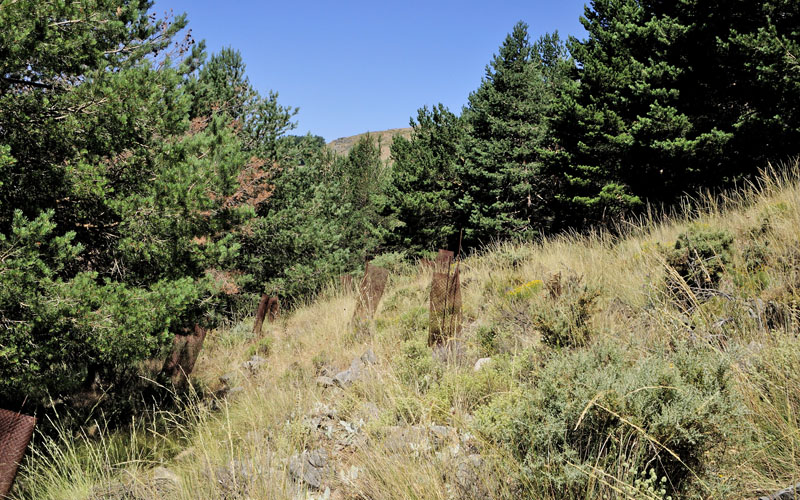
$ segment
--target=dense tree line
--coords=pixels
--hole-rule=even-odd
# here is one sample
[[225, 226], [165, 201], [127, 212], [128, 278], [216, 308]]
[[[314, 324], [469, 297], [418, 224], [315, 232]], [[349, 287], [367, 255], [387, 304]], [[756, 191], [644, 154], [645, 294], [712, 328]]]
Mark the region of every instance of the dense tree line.
[[[581, 20], [589, 37], [562, 42], [555, 33], [531, 43], [524, 22], [515, 26], [486, 70], [485, 78], [458, 117], [441, 107], [420, 110], [411, 139], [394, 141], [395, 177], [399, 191], [393, 202], [405, 231], [403, 241], [427, 250], [462, 229], [467, 248], [493, 239], [528, 238], [567, 229], [583, 229], [601, 224], [609, 227], [651, 203], [667, 205], [699, 189], [730, 186], [774, 162], [781, 162], [799, 153], [800, 125], [800, 3], [790, 0], [762, 0], [758, 2], [594, 0]], [[425, 229], [412, 227], [414, 210], [423, 210]], [[433, 179], [447, 179], [446, 186], [423, 177], [426, 170]], [[427, 210], [441, 215], [441, 221], [427, 214]]]
[[0, 406], [30, 408], [83, 389], [98, 373], [108, 384], [129, 375], [143, 359], [163, 357], [174, 335], [189, 331], [195, 323], [211, 328], [249, 308], [263, 291], [275, 292], [289, 300], [313, 291], [332, 276], [357, 269], [383, 236], [380, 193], [387, 174], [374, 143], [360, 143], [349, 156], [335, 157], [324, 151], [319, 136], [288, 136], [296, 109], [279, 104], [277, 94], [260, 95], [248, 81], [240, 54], [229, 48], [207, 57], [203, 43], [194, 43], [183, 16], [163, 20], [148, 12], [153, 3], [145, 0], [90, 0], [79, 2], [0, 2], [0, 368]]
[[668, 204], [699, 188], [733, 184], [772, 162], [797, 154], [800, 134], [800, 4], [792, 0], [750, 2], [595, 0], [582, 20], [589, 37], [562, 41], [555, 33], [532, 41], [525, 23], [517, 23], [487, 67], [485, 77], [458, 115], [441, 105], [419, 109], [410, 138], [394, 140], [391, 165], [381, 160], [379, 146], [367, 136], [346, 155], [333, 155], [318, 136], [291, 136], [296, 109], [279, 103], [277, 93], [260, 94], [249, 82], [241, 55], [231, 47], [211, 55], [187, 33], [185, 17], [158, 19], [147, 0], [87, 0], [79, 2], [0, 1], [0, 404], [18, 408], [77, 391], [98, 373], [107, 381], [123, 377], [145, 359], [162, 356], [172, 337], [199, 323], [210, 328], [251, 310], [260, 293], [274, 293], [289, 301], [309, 295], [336, 276], [361, 269], [364, 260], [390, 249], [417, 255], [439, 247], [474, 249], [493, 239], [528, 239], [560, 230], [610, 223], [653, 202]]

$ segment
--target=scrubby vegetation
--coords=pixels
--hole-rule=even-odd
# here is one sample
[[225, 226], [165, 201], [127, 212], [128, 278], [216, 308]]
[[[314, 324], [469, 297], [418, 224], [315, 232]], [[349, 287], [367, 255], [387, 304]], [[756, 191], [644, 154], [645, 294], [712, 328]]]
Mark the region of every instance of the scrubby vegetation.
[[[445, 353], [427, 346], [429, 270], [386, 257], [395, 269], [367, 337], [352, 335], [353, 291], [333, 287], [255, 336], [247, 318], [237, 327], [211, 332], [194, 385], [198, 396], [184, 411], [155, 413], [123, 434], [101, 428], [55, 439], [39, 436], [16, 489], [20, 498], [119, 498], [121, 490], [135, 498], [154, 498], [168, 491], [171, 498], [281, 498], [300, 494], [331, 498], [750, 498], [793, 484], [798, 466], [800, 383], [794, 367], [800, 360], [796, 347], [800, 185], [796, 177], [771, 177], [750, 191], [714, 201], [687, 203], [686, 218], [647, 223], [625, 235], [561, 236], [535, 244], [501, 244], [461, 262], [465, 324], [458, 348]], [[356, 381], [341, 387], [324, 381], [359, 357], [366, 360]], [[317, 484], [295, 465], [304, 452], [326, 454]], [[681, 269], [687, 247], [692, 256], [688, 273]], [[762, 236], [758, 254], [752, 252], [754, 232]], [[258, 366], [244, 363], [255, 354], [266, 359]]]
[[[326, 498], [705, 498], [754, 496], [796, 482], [800, 383], [796, 339], [800, 320], [799, 181], [794, 157], [800, 153], [800, 2], [785, 0], [728, 3], [595, 0], [585, 10], [586, 39], [563, 40], [555, 33], [532, 40], [525, 22], [514, 25], [459, 115], [441, 105], [419, 109], [409, 135], [395, 138], [388, 163], [373, 138], [366, 134], [345, 154], [335, 154], [319, 136], [291, 136], [297, 111], [251, 85], [241, 55], [232, 47], [209, 56], [187, 29], [185, 16], [157, 18], [147, 0], [85, 0], [78, 2], [0, 1], [0, 406], [39, 416], [39, 429], [13, 495], [20, 498], [266, 498], [314, 495]], [[429, 337], [430, 258], [438, 246], [458, 250], [464, 326], [458, 339], [432, 346]], [[390, 281], [377, 313], [351, 324], [356, 300], [354, 286], [367, 262], [390, 271]], [[209, 331], [191, 384], [177, 384], [163, 363], [174, 340]], [[256, 332], [250, 317], [261, 295], [280, 297], [285, 316]]]

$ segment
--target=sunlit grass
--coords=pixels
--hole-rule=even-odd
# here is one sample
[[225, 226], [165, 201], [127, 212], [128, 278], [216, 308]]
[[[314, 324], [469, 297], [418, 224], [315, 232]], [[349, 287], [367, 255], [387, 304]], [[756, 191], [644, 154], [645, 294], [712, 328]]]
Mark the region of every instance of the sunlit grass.
[[[323, 481], [340, 498], [468, 498], [453, 485], [453, 461], [434, 452], [399, 453], [386, 444], [387, 429], [411, 425], [446, 425], [474, 435], [484, 458], [478, 480], [493, 498], [513, 498], [524, 490], [538, 498], [560, 498], [555, 484], [545, 477], [531, 481], [509, 451], [475, 433], [472, 412], [498, 395], [526, 389], [523, 378], [559, 353], [540, 344], [530, 309], [548, 305], [548, 282], [557, 275], [576, 276], [602, 292], [590, 325], [594, 335], [587, 349], [611, 340], [625, 345], [632, 359], [686, 343], [703, 346], [731, 367], [733, 395], [746, 411], [723, 447], [707, 457], [705, 470], [689, 470], [697, 496], [748, 497], [800, 482], [800, 378], [796, 331], [766, 327], [752, 316], [753, 304], [773, 295], [789, 302], [800, 295], [800, 190], [794, 165], [727, 196], [708, 197], [686, 203], [680, 216], [659, 220], [649, 217], [624, 229], [626, 236], [567, 234], [524, 246], [501, 242], [461, 263], [464, 322], [462, 359], [435, 361], [426, 349], [429, 270], [408, 266], [405, 273], [392, 275], [369, 333], [354, 334], [351, 324], [356, 296], [333, 285], [275, 323], [265, 325], [261, 336], [253, 336], [251, 318], [228, 330], [211, 332], [195, 369], [198, 386], [219, 390], [219, 376], [231, 373], [242, 391], [213, 410], [205, 399], [179, 414], [162, 413], [151, 421], [133, 423], [128, 432], [100, 432], [95, 436], [63, 434], [52, 440], [36, 439], [13, 494], [20, 498], [89, 498], [106, 484], [123, 483], [155, 495], [150, 477], [154, 467], [164, 465], [180, 478], [174, 498], [219, 498], [234, 486], [248, 498], [287, 498], [298, 491], [289, 471], [290, 457], [307, 449], [326, 448], [335, 467]], [[699, 299], [687, 285], [680, 303], [664, 287], [665, 280], [676, 273], [666, 265], [664, 254], [691, 223], [730, 231], [738, 247], [720, 290], [726, 295], [716, 302]], [[588, 477], [586, 498], [661, 498], [655, 483], [633, 465], [653, 446], [668, 454], [681, 455], [651, 437], [644, 424], [606, 408], [627, 427], [614, 456], [600, 456], [584, 465], [574, 464], [574, 473]], [[378, 410], [363, 426], [364, 445], [341, 448], [303, 422], [321, 404], [334, 409], [343, 420], [362, 418], [366, 403]], [[346, 390], [324, 388], [315, 382], [323, 367], [341, 371], [370, 347], [379, 361], [362, 380]], [[751, 283], [744, 246], [754, 241], [764, 246], [763, 285]], [[266, 364], [254, 375], [242, 367], [250, 348], [265, 336], [272, 339]], [[245, 485], [227, 483], [218, 476], [231, 464], [258, 464], [258, 473], [247, 476]], [[475, 359], [492, 354], [498, 371], [473, 373]], [[606, 409], [599, 393], [593, 403]]]

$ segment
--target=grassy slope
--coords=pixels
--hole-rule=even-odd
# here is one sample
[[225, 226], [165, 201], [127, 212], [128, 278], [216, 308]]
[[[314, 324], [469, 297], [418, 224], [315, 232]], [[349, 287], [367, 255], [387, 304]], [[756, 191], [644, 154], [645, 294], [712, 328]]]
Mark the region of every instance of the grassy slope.
[[[695, 497], [751, 498], [798, 481], [794, 471], [800, 470], [800, 374], [793, 332], [768, 331], [732, 301], [711, 301], [695, 307], [664, 297], [664, 252], [691, 223], [727, 230], [735, 237], [733, 257], [721, 286], [726, 295], [747, 299], [776, 297], [788, 289], [792, 304], [800, 265], [797, 248], [800, 237], [800, 184], [773, 179], [764, 187], [736, 200], [706, 206], [700, 215], [646, 226], [617, 242], [605, 236], [555, 238], [538, 245], [498, 245], [484, 255], [467, 258], [462, 265], [464, 321], [462, 362], [436, 362], [425, 344], [429, 273], [412, 264], [396, 263], [370, 335], [355, 336], [349, 326], [356, 297], [332, 288], [274, 325], [266, 325], [262, 337], [271, 339], [267, 362], [254, 376], [242, 367], [256, 344], [247, 321], [232, 329], [212, 333], [197, 365], [198, 386], [216, 390], [219, 376], [231, 372], [243, 390], [213, 411], [204, 403], [180, 418], [180, 429], [167, 437], [147, 430], [155, 426], [142, 422], [131, 436], [106, 436], [101, 440], [67, 438], [55, 460], [31, 459], [19, 483], [18, 493], [37, 498], [87, 498], [102, 485], [125, 483], [146, 497], [219, 498], [238, 490], [245, 498], [286, 498], [297, 494], [290, 472], [292, 456], [304, 450], [327, 449], [330, 465], [323, 473], [323, 483], [331, 489], [330, 498], [469, 498], [475, 494], [459, 489], [455, 475], [463, 464], [464, 448], [474, 446], [485, 459], [477, 473], [477, 487], [487, 486], [491, 498], [513, 497], [521, 486], [534, 498], [561, 498], [558, 480], [528, 479], [511, 450], [483, 435], [479, 414], [504, 395], [531, 391], [518, 367], [526, 356], [537, 367], [524, 373], [534, 377], [551, 359], [573, 355], [579, 348], [556, 350], [543, 346], [534, 322], [536, 307], [547, 304], [546, 291], [535, 289], [521, 300], [510, 298], [507, 290], [536, 279], [547, 281], [553, 274], [578, 275], [602, 293], [589, 323], [592, 334], [586, 353], [610, 343], [623, 346], [622, 355], [632, 361], [660, 355], [672, 366], [671, 353], [687, 343], [728, 367], [729, 390], [740, 410], [726, 428], [725, 442], [703, 452], [700, 464], [686, 464], [690, 485], [682, 491]], [[586, 489], [585, 497], [660, 498], [659, 492], [636, 484], [629, 462], [635, 459], [632, 444], [614, 457], [596, 457], [574, 471]], [[324, 366], [342, 370], [371, 346], [379, 362], [347, 390], [320, 387], [314, 380]], [[442, 448], [398, 447], [397, 428], [436, 424], [458, 429]], [[634, 416], [616, 415], [629, 430], [624, 437], [644, 449], [659, 449], [664, 458], [681, 452], [655, 440]], [[763, 287], [741, 278], [753, 241], [765, 242], [766, 254], [758, 271]], [[180, 478], [179, 491], [165, 494], [152, 485], [152, 467], [162, 463]], [[573, 402], [587, 420], [603, 414], [592, 405], [615, 409], [601, 393]], [[496, 367], [473, 373], [472, 364], [486, 354], [494, 356]], [[225, 473], [225, 464], [258, 472]], [[343, 430], [347, 425], [359, 428], [353, 435]], [[458, 444], [461, 454], [446, 451]]]
[[381, 148], [381, 159], [385, 161], [389, 159], [390, 155], [390, 148], [394, 137], [398, 135], [408, 138], [411, 134], [412, 128], [398, 128], [381, 131], [364, 133], [353, 136], [341, 138], [331, 141], [327, 146], [338, 154], [347, 154], [358, 141], [361, 138], [366, 135], [370, 135], [374, 140], [380, 140]]

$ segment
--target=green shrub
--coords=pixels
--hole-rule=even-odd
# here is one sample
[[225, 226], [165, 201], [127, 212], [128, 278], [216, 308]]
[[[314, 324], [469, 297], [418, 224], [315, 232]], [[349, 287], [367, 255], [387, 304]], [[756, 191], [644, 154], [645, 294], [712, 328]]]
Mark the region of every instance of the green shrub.
[[[532, 497], [555, 495], [559, 497], [600, 497], [613, 496], [603, 483], [634, 485], [652, 467], [659, 478], [666, 477], [668, 493], [686, 493], [699, 484], [694, 478], [703, 476], [707, 468], [719, 455], [714, 452], [724, 447], [740, 413], [740, 407], [729, 391], [729, 365], [712, 351], [678, 346], [674, 352], [629, 357], [623, 345], [596, 345], [591, 351], [583, 350], [565, 353], [552, 358], [530, 384], [500, 396], [476, 412], [476, 428], [490, 440], [506, 449], [520, 462]], [[703, 496], [715, 496], [705, 490]], [[604, 477], [600, 483], [592, 478]]]
[[539, 303], [533, 316], [534, 326], [539, 330], [542, 342], [547, 345], [554, 348], [565, 348], [585, 346], [591, 338], [591, 328], [589, 321], [595, 309], [596, 301], [600, 295], [600, 291], [588, 285], [578, 276], [572, 276], [560, 281], [557, 294], [553, 293], [549, 299], [545, 299]]
[[666, 255], [666, 262], [688, 286], [695, 290], [704, 290], [717, 287], [726, 268], [731, 262], [731, 249], [733, 242], [733, 236], [725, 229], [714, 229], [706, 225], [694, 224], [687, 231], [679, 235], [674, 247]]
[[479, 407], [489, 402], [492, 397], [497, 394], [507, 392], [515, 385], [509, 365], [505, 360], [495, 358], [489, 365], [476, 372], [471, 371], [465, 372], [450, 371], [444, 374], [438, 385], [430, 391], [430, 395], [434, 401], [447, 410], [454, 406], [466, 412], [471, 413]]
[[247, 353], [248, 357], [255, 355], [268, 356], [272, 351], [274, 339], [271, 337], [266, 337], [260, 339], [254, 344], [248, 348]]
[[374, 265], [389, 270], [390, 274], [402, 274], [407, 272], [413, 267], [409, 262], [409, 260], [407, 252], [402, 251], [398, 252], [388, 252], [377, 255], [374, 259], [371, 260], [370, 265]]
[[497, 340], [498, 332], [495, 325], [480, 325], [476, 330], [475, 336], [477, 342], [480, 347], [481, 353], [483, 355], [492, 355], [498, 352]]
[[410, 340], [403, 343], [400, 354], [397, 359], [399, 376], [404, 383], [420, 392], [426, 392], [432, 385], [435, 380], [439, 377], [441, 370], [433, 358], [431, 349], [427, 345], [425, 341], [421, 340]]

